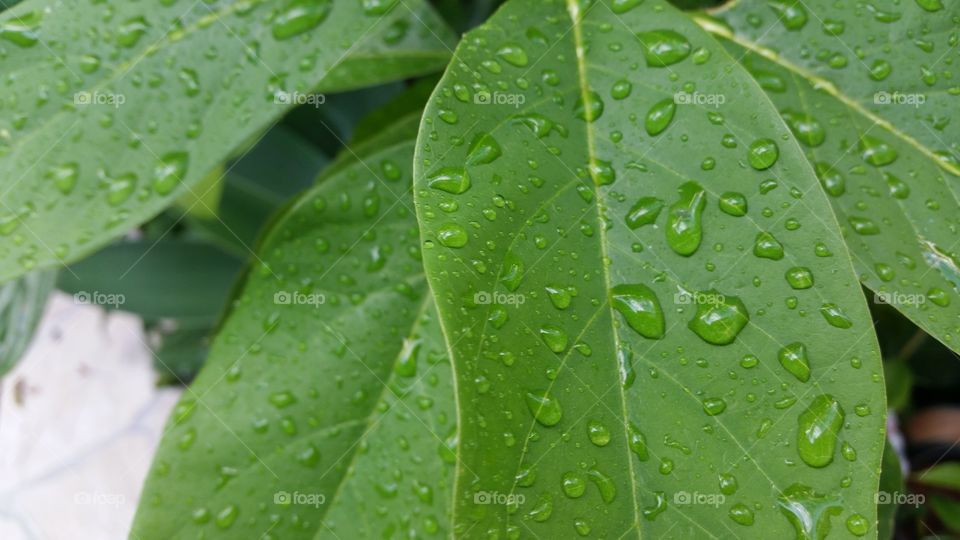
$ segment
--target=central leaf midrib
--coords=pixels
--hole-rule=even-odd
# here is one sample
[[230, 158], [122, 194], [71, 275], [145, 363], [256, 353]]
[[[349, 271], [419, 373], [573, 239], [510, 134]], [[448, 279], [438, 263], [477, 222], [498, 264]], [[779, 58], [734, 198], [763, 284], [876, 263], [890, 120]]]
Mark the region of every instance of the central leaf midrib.
[[[617, 329], [613, 326], [614, 318], [613, 308], [608, 298], [612, 285], [609, 269], [605, 261], [609, 260], [607, 249], [607, 236], [603, 218], [604, 198], [602, 191], [596, 181], [591, 181], [593, 187], [600, 250], [604, 289], [604, 303], [609, 313], [610, 327], [614, 351], [619, 350], [620, 341]], [[565, 0], [567, 12], [571, 20], [574, 50], [576, 62], [580, 94], [586, 108], [589, 101], [590, 88], [588, 82], [584, 42], [581, 23], [587, 13], [581, 14], [577, 0]], [[637, 538], [642, 538], [640, 523], [637, 478], [633, 461], [629, 452], [628, 418], [626, 404], [626, 396], [622, 385], [617, 379], [614, 381], [620, 400], [622, 433], [629, 473], [629, 480], [633, 512], [632, 528], [636, 529]], [[592, 121], [587, 117], [585, 125], [588, 165], [596, 158], [595, 136], [592, 127]], [[629, 529], [621, 537], [627, 536]], [[596, 5], [592, 4], [587, 10]]]

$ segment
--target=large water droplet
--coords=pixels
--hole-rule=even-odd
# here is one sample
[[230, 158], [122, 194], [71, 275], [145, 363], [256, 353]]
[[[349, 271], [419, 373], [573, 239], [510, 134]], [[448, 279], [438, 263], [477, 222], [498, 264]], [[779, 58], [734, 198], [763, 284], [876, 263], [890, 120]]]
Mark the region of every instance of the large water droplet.
[[809, 380], [811, 371], [808, 359], [805, 345], [799, 342], [794, 342], [781, 348], [778, 353], [779, 362], [786, 370], [802, 382], [806, 382]]
[[691, 53], [691, 45], [685, 36], [673, 30], [667, 29], [651, 30], [635, 34], [642, 46], [647, 65], [651, 67], [663, 67], [675, 64], [685, 59]]
[[684, 256], [691, 256], [698, 248], [702, 239], [702, 212], [706, 204], [706, 193], [701, 185], [692, 181], [682, 184], [678, 189], [680, 198], [669, 209], [668, 221], [666, 229], [667, 244], [677, 253]]
[[779, 156], [779, 150], [777, 144], [771, 139], [758, 139], [750, 145], [748, 153], [748, 160], [751, 166], [757, 170], [764, 170], [773, 166], [776, 162]]
[[526, 395], [526, 401], [527, 405], [537, 422], [547, 427], [556, 425], [562, 419], [562, 410], [559, 401], [546, 391], [539, 391], [535, 392], [528, 392]]
[[642, 197], [631, 207], [625, 219], [627, 226], [631, 229], [636, 229], [642, 226], [654, 223], [659, 215], [664, 205], [663, 201], [655, 197]]
[[739, 297], [724, 295], [712, 289], [698, 295], [697, 312], [693, 319], [688, 323], [688, 327], [702, 339], [708, 343], [719, 345], [726, 345], [732, 343], [749, 321], [749, 315], [745, 306]]
[[272, 27], [272, 36], [279, 40], [285, 40], [309, 31], [320, 25], [329, 14], [332, 8], [331, 0], [289, 0], [275, 20]]
[[805, 411], [798, 418], [798, 427], [797, 446], [800, 457], [807, 465], [817, 468], [825, 467], [833, 461], [838, 435], [844, 421], [844, 412], [838, 401], [830, 395], [824, 394], [816, 397]]
[[652, 136], [660, 135], [669, 125], [673, 119], [676, 109], [676, 104], [674, 98], [667, 98], [653, 105], [647, 113], [645, 120], [645, 128], [648, 134]]
[[611, 301], [613, 306], [624, 318], [630, 328], [646, 338], [653, 339], [659, 339], [664, 336], [665, 328], [665, 321], [663, 311], [656, 295], [648, 286], [641, 284], [621, 284], [611, 288]]

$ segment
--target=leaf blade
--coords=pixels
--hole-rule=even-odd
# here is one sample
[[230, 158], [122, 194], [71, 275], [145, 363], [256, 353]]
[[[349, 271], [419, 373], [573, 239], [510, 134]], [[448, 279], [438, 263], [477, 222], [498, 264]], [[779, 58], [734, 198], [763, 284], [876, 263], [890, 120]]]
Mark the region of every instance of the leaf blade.
[[[812, 215], [830, 215], [811, 169], [760, 89], [710, 37], [663, 3], [510, 1], [485, 25], [465, 37], [425, 113], [415, 161], [416, 199], [425, 247], [425, 264], [456, 364], [458, 403], [461, 405], [461, 466], [458, 471], [454, 523], [461, 534], [689, 537], [790, 535], [795, 530], [780, 508], [842, 498], [844, 519], [856, 512], [875, 524], [873, 497], [883, 445], [883, 388], [858, 368], [880, 369], [879, 353], [858, 284], [833, 221], [832, 228]], [[863, 468], [799, 437], [811, 419], [835, 416], [838, 401], [843, 383], [857, 388], [839, 399], [851, 411], [858, 399], [875, 412], [852, 422], [848, 413], [843, 437], [857, 447]], [[720, 114], [692, 95], [694, 90], [735, 102]], [[763, 398], [741, 387], [743, 377], [779, 388]], [[837, 489], [844, 471], [871, 488], [858, 493]], [[824, 347], [838, 338], [852, 345], [836, 352]], [[806, 471], [798, 487], [794, 465]]]

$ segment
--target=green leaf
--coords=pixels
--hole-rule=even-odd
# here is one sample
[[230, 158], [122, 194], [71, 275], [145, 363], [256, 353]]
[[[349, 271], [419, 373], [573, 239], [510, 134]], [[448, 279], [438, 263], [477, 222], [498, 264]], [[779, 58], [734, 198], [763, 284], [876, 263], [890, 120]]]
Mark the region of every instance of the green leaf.
[[417, 114], [339, 159], [318, 185], [297, 199], [269, 228], [258, 250], [259, 260], [213, 343], [207, 364], [174, 411], [147, 482], [131, 536], [144, 539], [178, 537], [233, 538], [371, 538], [403, 535], [440, 537], [449, 533], [455, 437], [452, 374], [420, 260], [419, 235], [409, 192], [414, 139], [419, 118]]
[[[863, 295], [827, 201], [799, 147], [759, 87], [711, 37], [663, 1], [510, 1], [486, 24], [465, 36], [424, 115], [415, 162], [416, 196], [427, 273], [454, 358], [461, 426], [454, 527], [462, 537], [637, 537], [661, 538], [821, 536], [829, 526], [837, 538], [863, 527], [876, 534], [875, 493], [883, 448], [885, 405], [880, 356]], [[724, 100], [722, 111], [708, 105]]]
[[[882, 459], [879, 492], [889, 494], [900, 494], [904, 492], [903, 474], [899, 457], [894, 447], [888, 440], [885, 445]], [[894, 538], [895, 524], [898, 506], [893, 497], [882, 497], [878, 495], [877, 499], [878, 523], [878, 540], [890, 540]]]
[[733, 55], [751, 70], [804, 147], [804, 152], [815, 167], [841, 223], [861, 281], [874, 292], [874, 301], [892, 304], [924, 330], [955, 351], [960, 351], [960, 251], [956, 240], [960, 217], [960, 122], [955, 121], [960, 91], [949, 66], [960, 58], [957, 46], [960, 33], [960, 4], [935, 0], [906, 1], [896, 5], [862, 3], [841, 5], [824, 0], [731, 3], [731, 8], [719, 13], [729, 27], [704, 19], [703, 25], [723, 39]]
[[960, 534], [960, 501], [944, 496], [933, 494], [930, 501], [931, 507], [943, 523], [951, 530]]
[[27, 350], [43, 312], [48, 297], [54, 286], [57, 272], [47, 270], [31, 272], [13, 281], [0, 285], [0, 377], [10, 370]]
[[942, 488], [950, 490], [960, 491], [960, 463], [951, 462], [943, 463], [922, 471], [916, 472], [912, 480], [925, 485]]
[[0, 188], [4, 193], [0, 216], [0, 282], [33, 268], [51, 266], [83, 257], [169, 205], [290, 108], [304, 99], [321, 99], [310, 92], [331, 92], [429, 72], [443, 67], [449, 56], [450, 31], [423, 0], [398, 2], [262, 1], [223, 0], [199, 3], [189, 1], [100, 3], [29, 0], [0, 15], [0, 70], [6, 78], [0, 109]]
[[122, 242], [106, 247], [90, 257], [71, 266], [68, 271], [61, 272], [58, 282], [58, 288], [74, 295], [79, 301], [135, 313], [150, 322], [163, 318], [176, 319], [182, 326], [212, 325], [222, 310], [230, 288], [241, 269], [242, 261], [210, 244], [190, 241], [163, 240], [158, 242], [148, 241]]

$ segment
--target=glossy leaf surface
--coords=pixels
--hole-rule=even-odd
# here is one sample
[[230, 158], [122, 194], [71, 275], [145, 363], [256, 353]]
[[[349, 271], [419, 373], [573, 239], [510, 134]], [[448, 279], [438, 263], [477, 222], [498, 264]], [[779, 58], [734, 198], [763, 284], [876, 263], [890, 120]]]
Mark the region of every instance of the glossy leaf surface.
[[482, 27], [466, 35], [424, 114], [415, 163], [417, 209], [423, 235], [425, 265], [454, 357], [462, 432], [453, 526], [461, 537], [623, 538], [818, 537], [829, 527], [834, 538], [876, 533], [875, 493], [883, 448], [883, 378], [878, 350], [861, 290], [828, 203], [800, 147], [756, 83], [714, 39], [665, 2], [617, 0], [592, 2], [511, 0]]

